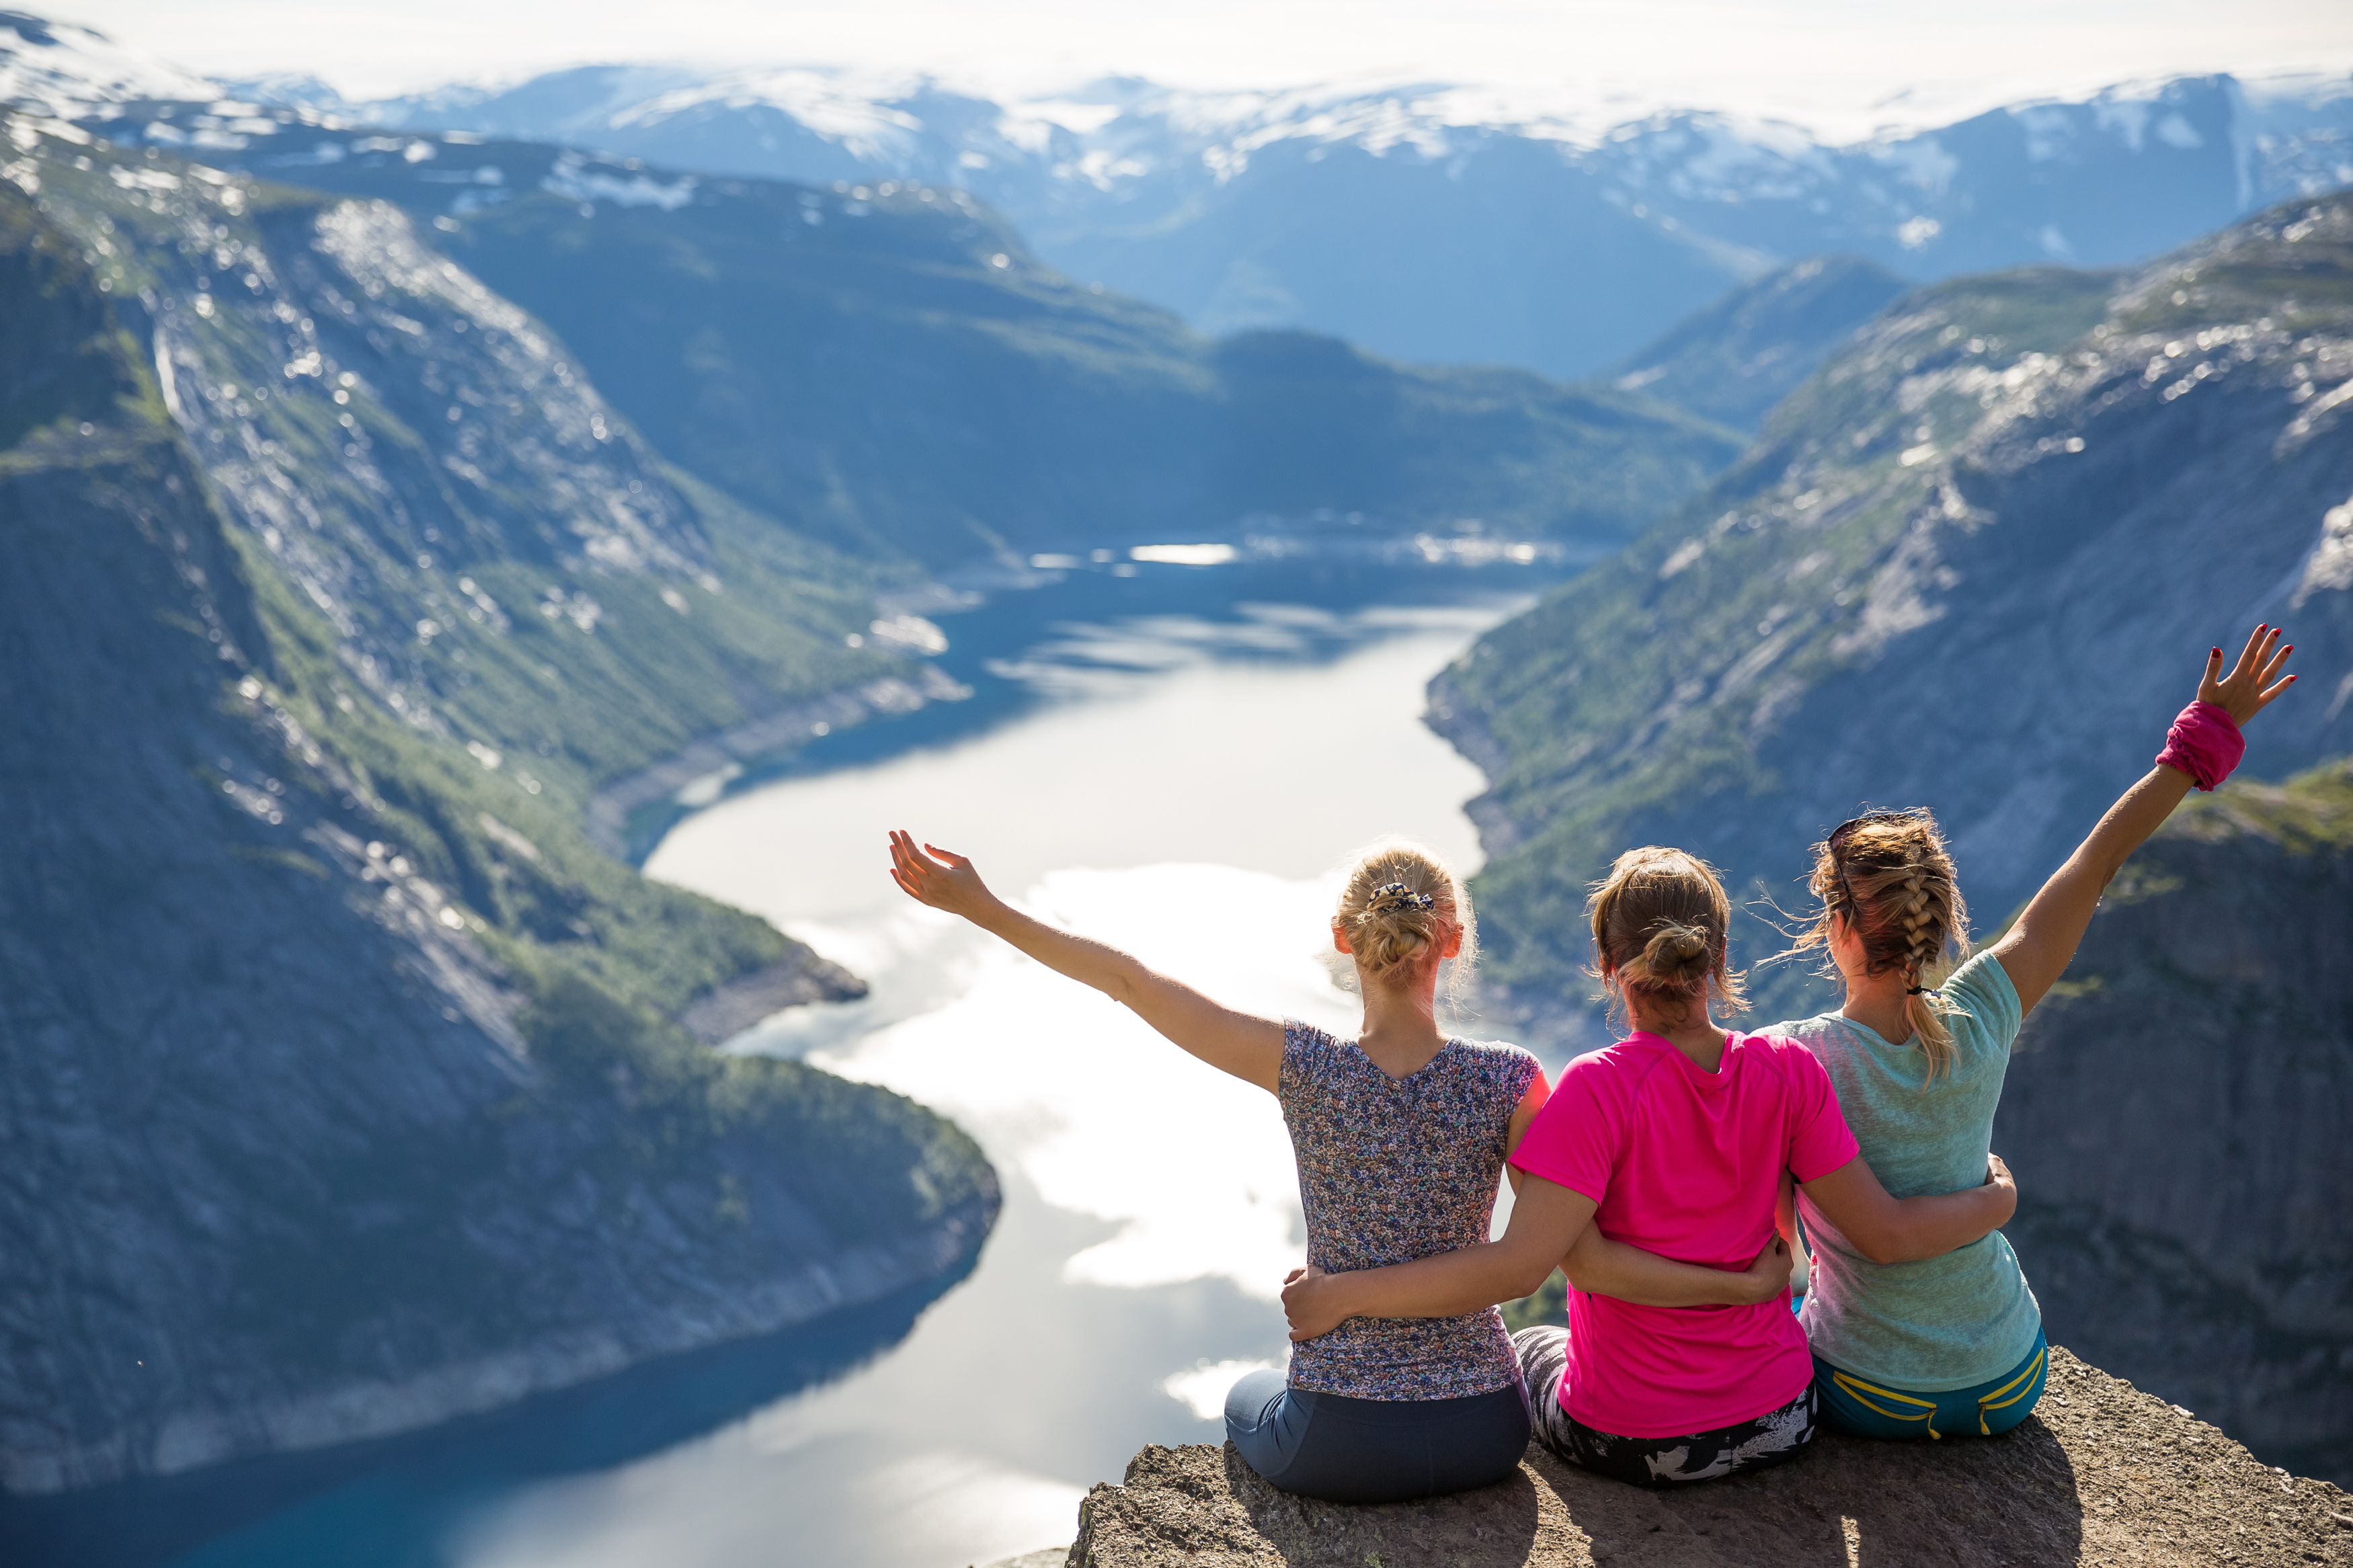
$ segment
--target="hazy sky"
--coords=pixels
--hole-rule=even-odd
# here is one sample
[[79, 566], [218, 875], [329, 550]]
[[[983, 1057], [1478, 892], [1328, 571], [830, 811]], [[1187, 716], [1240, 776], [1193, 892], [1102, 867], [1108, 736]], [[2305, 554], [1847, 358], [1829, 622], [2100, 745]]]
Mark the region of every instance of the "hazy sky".
[[1276, 85], [1398, 71], [1473, 82], [1622, 83], [1692, 101], [1852, 113], [1908, 87], [1939, 98], [1976, 100], [2171, 71], [2353, 65], [2353, 5], [2345, 0], [29, 0], [29, 8], [94, 26], [125, 46], [211, 75], [291, 69], [316, 73], [354, 97], [390, 93], [456, 78], [511, 77], [585, 61], [817, 62], [920, 68], [1004, 89], [1115, 69], [1194, 86]]

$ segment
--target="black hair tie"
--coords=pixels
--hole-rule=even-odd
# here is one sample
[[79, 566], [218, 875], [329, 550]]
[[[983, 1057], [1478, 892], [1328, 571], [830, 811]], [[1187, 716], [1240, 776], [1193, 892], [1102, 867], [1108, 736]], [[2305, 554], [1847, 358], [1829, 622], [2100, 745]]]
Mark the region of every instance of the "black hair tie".
[[1436, 900], [1431, 895], [1416, 891], [1409, 884], [1399, 881], [1383, 884], [1373, 890], [1366, 906], [1369, 912], [1390, 912], [1407, 908], [1413, 908], [1425, 910], [1434, 908]]
[[1919, 985], [1915, 985], [1906, 988], [1906, 995], [1915, 995], [1922, 994], [1926, 988]]

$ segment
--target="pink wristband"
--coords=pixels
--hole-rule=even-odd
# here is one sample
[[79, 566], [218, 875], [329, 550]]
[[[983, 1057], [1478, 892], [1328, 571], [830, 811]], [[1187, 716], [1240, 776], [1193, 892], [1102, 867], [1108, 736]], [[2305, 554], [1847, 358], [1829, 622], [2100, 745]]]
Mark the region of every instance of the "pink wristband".
[[2154, 760], [2158, 763], [2171, 766], [2188, 774], [2200, 790], [2211, 791], [2224, 782], [2242, 758], [2245, 747], [2242, 732], [2224, 708], [2199, 700], [2187, 706], [2171, 724], [2166, 747]]

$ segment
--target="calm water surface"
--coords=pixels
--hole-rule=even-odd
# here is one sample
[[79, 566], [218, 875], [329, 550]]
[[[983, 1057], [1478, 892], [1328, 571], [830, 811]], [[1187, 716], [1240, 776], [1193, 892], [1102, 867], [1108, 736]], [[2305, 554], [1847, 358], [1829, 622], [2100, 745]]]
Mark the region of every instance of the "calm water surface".
[[327, 1461], [331, 1476], [273, 1461], [133, 1496], [132, 1508], [212, 1510], [206, 1545], [98, 1542], [83, 1559], [198, 1567], [734, 1568], [779, 1563], [872, 1568], [955, 1568], [1071, 1540], [1079, 1499], [1146, 1442], [1216, 1441], [1223, 1390], [1243, 1369], [1280, 1364], [1285, 1344], [1276, 1289], [1303, 1247], [1293, 1167], [1274, 1100], [1191, 1060], [1109, 1002], [899, 894], [883, 873], [889, 826], [970, 854], [997, 891], [1043, 916], [1119, 944], [1238, 1006], [1353, 1031], [1358, 1009], [1336, 976], [1325, 927], [1345, 855], [1385, 832], [1418, 837], [1467, 871], [1479, 854], [1461, 805], [1483, 781], [1419, 721], [1427, 679], [1526, 595], [1462, 579], [1368, 605], [1240, 573], [1177, 573], [1157, 592], [1127, 584], [943, 618], [980, 697], [892, 733], [839, 736], [832, 758], [724, 799], [673, 827], [647, 864], [649, 874], [761, 913], [872, 983], [864, 1001], [780, 1016], [731, 1048], [793, 1055], [907, 1093], [955, 1118], [981, 1142], [1006, 1184], [1003, 1217], [968, 1279], [791, 1336], [655, 1367], [577, 1395]]

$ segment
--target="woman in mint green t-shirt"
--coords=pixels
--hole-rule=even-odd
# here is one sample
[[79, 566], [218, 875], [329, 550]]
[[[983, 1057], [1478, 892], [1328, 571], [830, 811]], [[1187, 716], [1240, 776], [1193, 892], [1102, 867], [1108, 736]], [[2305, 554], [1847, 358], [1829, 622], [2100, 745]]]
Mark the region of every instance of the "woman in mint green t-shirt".
[[[2176, 721], [2157, 765], [2121, 797], [1997, 942], [1929, 986], [1949, 947], [1966, 952], [1966, 912], [1948, 853], [1928, 812], [1875, 812], [1842, 825], [1818, 847], [1810, 886], [1822, 907], [1798, 946], [1825, 948], [1846, 988], [1842, 1009], [1767, 1030], [1798, 1037], [1826, 1068], [1863, 1156], [1894, 1197], [1951, 1191], [1982, 1175], [2010, 1047], [2025, 1016], [2066, 970], [2107, 882], [2189, 791], [2220, 784], [2244, 748], [2237, 729], [2290, 685], [2278, 629], [2259, 626], [2227, 676], [2220, 648], [2211, 653], [2195, 700]], [[1998, 1232], [1938, 1258], [1897, 1265], [1874, 1263], [1799, 1194], [1796, 1205], [1811, 1245], [1811, 1275], [1801, 1314], [1814, 1354], [1819, 1406], [1829, 1426], [1862, 1435], [1892, 1437], [2001, 1433], [2026, 1418], [2042, 1390], [2046, 1348], [2038, 1306], [2007, 1240]]]

